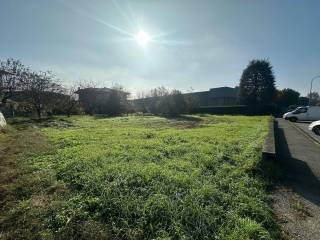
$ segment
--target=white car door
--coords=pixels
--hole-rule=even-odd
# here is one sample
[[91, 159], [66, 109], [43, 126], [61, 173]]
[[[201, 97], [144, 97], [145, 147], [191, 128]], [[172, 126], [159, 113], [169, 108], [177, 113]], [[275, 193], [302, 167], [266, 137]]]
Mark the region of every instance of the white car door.
[[307, 109], [306, 113], [305, 114], [305, 120], [308, 121], [312, 120], [313, 116], [312, 115], [312, 111], [311, 113], [310, 109]]
[[302, 108], [299, 110], [299, 114], [297, 115], [298, 119], [298, 120], [302, 121], [306, 121], [310, 120], [309, 111], [309, 109], [307, 108]]

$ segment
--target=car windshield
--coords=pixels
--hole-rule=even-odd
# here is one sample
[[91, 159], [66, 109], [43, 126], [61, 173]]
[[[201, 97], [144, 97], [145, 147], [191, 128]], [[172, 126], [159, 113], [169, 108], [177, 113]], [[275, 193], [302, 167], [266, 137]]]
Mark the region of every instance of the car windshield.
[[297, 109], [293, 111], [294, 114], [305, 113], [309, 110], [308, 109], [304, 107], [299, 107], [301, 108], [297, 108]]

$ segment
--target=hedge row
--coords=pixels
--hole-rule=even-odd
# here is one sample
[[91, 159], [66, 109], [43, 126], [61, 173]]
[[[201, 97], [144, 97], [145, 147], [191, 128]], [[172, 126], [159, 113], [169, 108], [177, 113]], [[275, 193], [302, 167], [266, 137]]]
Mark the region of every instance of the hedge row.
[[219, 114], [238, 115], [265, 115], [276, 114], [277, 111], [275, 106], [254, 106], [256, 107], [241, 105], [236, 105], [234, 106], [217, 106], [199, 107], [195, 109], [195, 113]]

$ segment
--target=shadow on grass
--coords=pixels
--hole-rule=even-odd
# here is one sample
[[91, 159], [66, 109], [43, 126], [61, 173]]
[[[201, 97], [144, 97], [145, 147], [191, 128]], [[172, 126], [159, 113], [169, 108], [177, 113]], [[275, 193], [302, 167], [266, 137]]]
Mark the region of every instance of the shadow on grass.
[[167, 115], [158, 115], [150, 114], [140, 115], [132, 114], [114, 115], [100, 114], [96, 114], [92, 116], [95, 119], [104, 119], [122, 117], [136, 116], [149, 117], [151, 116], [163, 118], [179, 122], [193, 122], [195, 123], [203, 121], [204, 120], [198, 117], [187, 115], [179, 115], [175, 116]]
[[153, 116], [166, 118], [174, 120], [187, 121], [202, 121], [202, 119], [201, 118], [189, 115], [176, 115], [156, 114], [147, 113], [143, 114], [121, 114], [117, 115], [107, 114], [98, 114], [90, 115], [93, 117], [98, 119], [103, 118], [109, 118], [120, 117], [139, 116]]
[[278, 180], [280, 185], [292, 188], [297, 194], [319, 206], [320, 206], [320, 181], [314, 174], [306, 162], [301, 159], [299, 159], [292, 157], [286, 137], [283, 129], [278, 127], [278, 124], [276, 124], [276, 129], [275, 133], [276, 141], [277, 164], [279, 171], [277, 175]]
[[170, 120], [179, 121], [185, 121], [196, 122], [200, 122], [204, 120], [198, 117], [187, 115], [170, 116], [165, 116], [165, 115], [163, 116], [159, 116]]
[[13, 125], [23, 124], [34, 123], [41, 123], [50, 121], [54, 121], [53, 120], [52, 118], [43, 118], [39, 119], [33, 118], [10, 118], [6, 120], [9, 121], [7, 122]]
[[21, 118], [7, 119], [7, 122], [11, 125], [18, 129], [24, 129], [30, 127], [46, 127], [53, 126], [60, 127], [58, 126], [64, 127], [68, 127], [73, 126], [72, 120], [66, 119], [65, 117], [57, 116], [53, 116], [55, 117], [50, 117], [38, 119], [32, 118]]
[[116, 115], [100, 114], [95, 114], [90, 116], [93, 117], [95, 119], [106, 119], [110, 118], [123, 117], [127, 117], [130, 115]]

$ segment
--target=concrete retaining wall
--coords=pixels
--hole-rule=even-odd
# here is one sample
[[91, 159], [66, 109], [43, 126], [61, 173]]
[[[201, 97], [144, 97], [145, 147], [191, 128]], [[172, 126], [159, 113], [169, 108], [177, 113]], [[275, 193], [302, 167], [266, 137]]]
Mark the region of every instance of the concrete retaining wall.
[[275, 140], [275, 122], [273, 118], [269, 123], [269, 132], [264, 144], [262, 151], [262, 156], [264, 160], [270, 160], [274, 161], [276, 158]]

